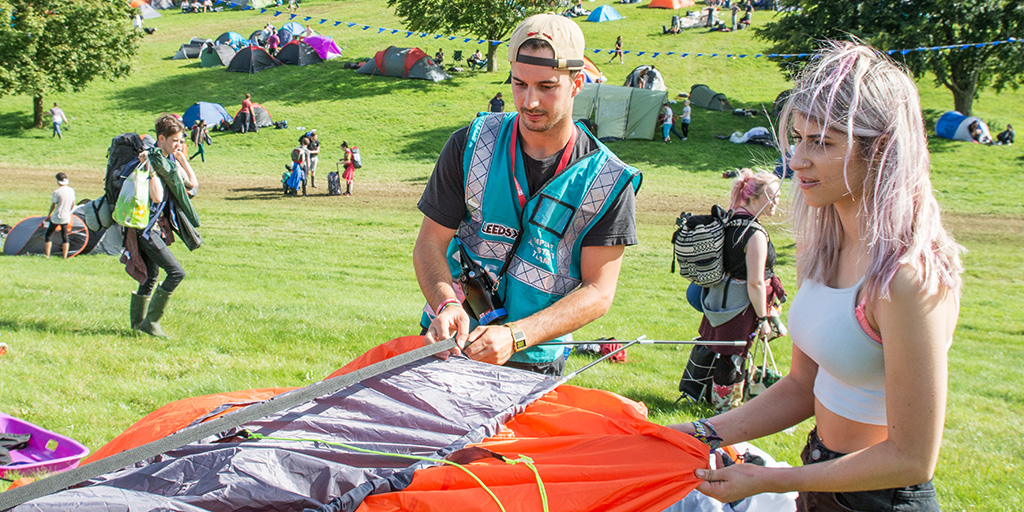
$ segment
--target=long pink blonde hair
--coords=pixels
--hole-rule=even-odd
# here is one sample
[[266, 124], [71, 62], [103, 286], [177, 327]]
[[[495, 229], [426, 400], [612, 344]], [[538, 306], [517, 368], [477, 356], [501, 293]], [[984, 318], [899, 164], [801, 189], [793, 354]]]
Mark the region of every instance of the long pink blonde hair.
[[773, 174], [766, 171], [759, 171], [755, 173], [751, 168], [739, 169], [738, 176], [734, 179], [731, 195], [730, 208], [734, 210], [745, 205], [750, 201], [758, 197], [765, 192], [768, 185], [779, 182], [779, 178]]
[[[862, 235], [870, 252], [870, 264], [864, 284], [869, 297], [888, 298], [890, 283], [901, 265], [908, 265], [915, 270], [926, 294], [936, 294], [941, 284], [959, 298], [963, 268], [960, 256], [963, 250], [943, 227], [929, 177], [930, 161], [918, 93], [915, 85], [904, 69], [873, 48], [852, 42], [831, 41], [826, 44], [800, 74], [783, 110], [778, 130], [781, 147], [789, 147], [788, 137], [797, 113], [846, 135], [849, 149], [845, 157], [844, 178], [850, 191], [848, 167], [852, 158], [863, 158], [869, 167], [862, 186], [858, 216]], [[800, 270], [804, 277], [824, 282], [836, 274], [843, 229], [834, 205], [817, 208], [805, 204], [799, 184], [794, 180], [792, 199], [794, 224], [801, 253]]]

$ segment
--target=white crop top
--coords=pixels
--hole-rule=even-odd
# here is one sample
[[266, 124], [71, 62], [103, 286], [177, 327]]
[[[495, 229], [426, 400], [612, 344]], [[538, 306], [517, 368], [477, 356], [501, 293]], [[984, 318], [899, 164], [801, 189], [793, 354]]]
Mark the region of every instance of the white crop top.
[[845, 418], [858, 422], [876, 425], [886, 425], [885, 384], [885, 370], [882, 344], [874, 340], [865, 333], [855, 315], [857, 293], [864, 278], [851, 288], [835, 289], [813, 280], [804, 280], [790, 307], [788, 321], [789, 333], [795, 345], [819, 366], [813, 389], [815, 397], [829, 410]]

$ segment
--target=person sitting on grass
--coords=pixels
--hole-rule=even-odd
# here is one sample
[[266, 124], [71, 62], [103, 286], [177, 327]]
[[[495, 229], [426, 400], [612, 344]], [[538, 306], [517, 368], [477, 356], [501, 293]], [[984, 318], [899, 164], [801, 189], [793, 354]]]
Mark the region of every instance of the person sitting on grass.
[[1003, 131], [997, 134], [997, 145], [1012, 145], [1014, 141], [1015, 132], [1011, 124], [1007, 124], [1006, 130]]

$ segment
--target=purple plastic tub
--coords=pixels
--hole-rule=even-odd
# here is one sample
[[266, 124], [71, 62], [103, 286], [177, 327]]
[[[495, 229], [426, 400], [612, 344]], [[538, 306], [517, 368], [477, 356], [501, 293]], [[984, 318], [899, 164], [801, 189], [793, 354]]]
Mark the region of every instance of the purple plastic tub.
[[12, 461], [10, 465], [0, 466], [0, 477], [7, 477], [8, 473], [19, 472], [22, 476], [38, 472], [59, 472], [76, 467], [81, 459], [89, 454], [89, 449], [77, 441], [42, 428], [6, 414], [0, 413], [0, 432], [16, 434], [31, 434], [30, 445], [23, 449], [12, 450], [10, 454]]

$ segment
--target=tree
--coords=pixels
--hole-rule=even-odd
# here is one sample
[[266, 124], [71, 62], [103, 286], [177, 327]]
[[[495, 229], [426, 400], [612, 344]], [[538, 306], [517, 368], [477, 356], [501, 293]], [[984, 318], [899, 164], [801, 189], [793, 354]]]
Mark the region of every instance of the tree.
[[6, 21], [0, 24], [0, 96], [11, 94], [28, 94], [33, 97], [34, 127], [42, 127], [44, 94], [81, 90], [95, 78], [115, 79], [131, 73], [131, 62], [137, 50], [141, 34], [133, 29], [131, 19], [133, 14], [126, 1], [106, 0], [0, 0], [0, 17]]
[[[983, 45], [978, 44], [1021, 37], [1020, 27], [1024, 26], [1024, 0], [901, 0], [881, 2], [838, 2], [831, 0], [782, 0], [784, 12], [779, 19], [758, 30], [758, 36], [773, 42], [771, 53], [810, 53], [809, 41], [828, 39], [847, 39], [854, 36], [882, 50], [902, 50], [971, 43], [969, 47], [937, 51], [913, 51], [892, 54], [894, 59], [903, 61], [916, 76], [932, 75], [936, 83], [952, 91], [955, 109], [970, 116], [973, 101], [979, 91], [991, 85], [998, 92], [1009, 86], [1015, 90], [1024, 82], [1024, 42]], [[800, 66], [799, 60], [779, 59], [780, 66], [791, 72]]]
[[501, 41], [514, 30], [520, 21], [533, 14], [550, 10], [556, 6], [558, 2], [541, 0], [388, 0], [388, 7], [395, 7], [395, 13], [404, 20], [408, 30], [423, 33], [467, 33], [484, 40], [487, 45], [486, 52], [488, 71], [496, 71], [496, 52], [501, 46], [486, 41]]

